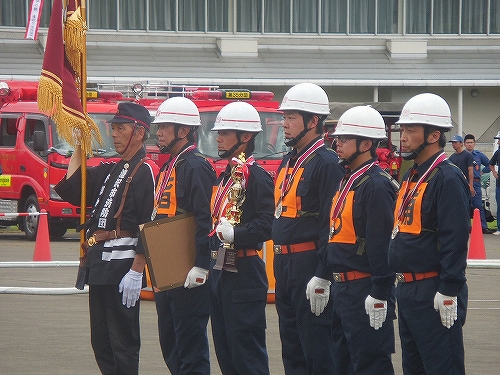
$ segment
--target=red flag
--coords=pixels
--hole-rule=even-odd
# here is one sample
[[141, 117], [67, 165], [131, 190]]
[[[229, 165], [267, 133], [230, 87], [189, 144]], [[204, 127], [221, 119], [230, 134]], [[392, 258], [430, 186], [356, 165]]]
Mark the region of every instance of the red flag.
[[[38, 106], [40, 110], [50, 115], [56, 124], [58, 135], [74, 147], [80, 141], [82, 150], [87, 154], [91, 152], [91, 138], [93, 134], [100, 143], [101, 139], [97, 126], [89, 116], [84, 112], [77, 86], [80, 80], [81, 68], [81, 59], [86, 57], [81, 55], [85, 45], [85, 26], [79, 15], [80, 9], [76, 0], [70, 0], [66, 9], [63, 9], [63, 0], [54, 0], [40, 80], [38, 92]], [[78, 140], [75, 139], [75, 133], [79, 134]]]

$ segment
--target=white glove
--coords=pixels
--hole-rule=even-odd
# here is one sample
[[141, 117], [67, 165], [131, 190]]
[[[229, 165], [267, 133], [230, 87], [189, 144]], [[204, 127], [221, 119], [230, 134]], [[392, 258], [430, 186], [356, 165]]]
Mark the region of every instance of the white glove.
[[451, 327], [457, 319], [457, 297], [446, 296], [438, 292], [437, 292], [434, 298], [434, 309], [440, 313], [441, 321], [443, 325], [447, 328]]
[[208, 275], [209, 270], [198, 267], [193, 267], [188, 273], [185, 283], [184, 282], [184, 287], [189, 289], [197, 287], [202, 285], [206, 282]]
[[370, 322], [370, 326], [377, 330], [382, 327], [383, 324], [386, 319], [387, 313], [387, 301], [376, 299], [369, 294], [365, 300], [365, 310], [367, 315], [369, 315]]
[[306, 289], [306, 297], [310, 302], [311, 308], [311, 312], [318, 316], [323, 312], [329, 300], [331, 281], [314, 276], [308, 283]]
[[229, 222], [226, 218], [222, 217], [219, 224], [217, 225], [216, 230], [217, 235], [220, 241], [224, 243], [233, 243], [234, 241], [234, 228]]
[[122, 304], [127, 306], [127, 308], [133, 307], [136, 303], [140, 296], [140, 292], [142, 288], [142, 280], [143, 274], [130, 269], [127, 274], [123, 277], [119, 285], [119, 292], [121, 293], [123, 292], [122, 300]]

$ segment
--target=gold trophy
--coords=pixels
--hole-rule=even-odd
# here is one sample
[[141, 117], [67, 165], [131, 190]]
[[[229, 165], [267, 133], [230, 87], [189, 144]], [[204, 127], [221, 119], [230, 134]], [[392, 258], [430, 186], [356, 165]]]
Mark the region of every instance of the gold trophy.
[[[242, 186], [243, 174], [243, 168], [241, 164], [237, 164], [231, 168], [231, 176], [233, 183], [228, 192], [228, 200], [230, 205], [231, 205], [225, 216], [228, 221], [233, 227], [239, 225], [242, 213], [241, 206], [245, 200], [245, 191]], [[220, 270], [225, 270], [231, 272], [238, 272], [236, 265], [237, 259], [237, 252], [234, 248], [234, 243], [223, 243], [220, 247], [218, 251], [216, 263], [213, 269]], [[238, 159], [245, 163], [245, 154], [241, 153], [238, 158]]]

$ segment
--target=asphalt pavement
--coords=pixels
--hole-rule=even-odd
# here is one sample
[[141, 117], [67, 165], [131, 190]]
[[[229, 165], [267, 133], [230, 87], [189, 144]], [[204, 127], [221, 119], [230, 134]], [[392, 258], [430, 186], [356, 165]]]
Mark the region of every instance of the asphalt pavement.
[[[14, 294], [0, 293], [0, 375], [34, 374], [39, 375], [78, 375], [99, 374], [90, 344], [88, 305], [88, 294]], [[500, 360], [500, 268], [469, 268], [467, 272], [469, 288], [469, 306], [467, 320], [464, 330], [467, 374], [500, 374]], [[70, 231], [62, 240], [50, 242], [51, 260], [61, 262], [59, 267], [0, 268], [0, 289], [7, 287], [21, 287], [27, 290], [38, 288], [71, 288], [75, 284], [76, 266], [63, 266], [64, 262], [77, 260], [79, 243], [78, 235]], [[141, 333], [140, 374], [167, 374], [168, 370], [163, 362], [158, 341], [154, 301], [142, 300], [141, 305]], [[21, 232], [0, 228], [0, 262], [32, 262], [35, 244], [26, 240]], [[270, 361], [271, 374], [284, 375], [281, 359], [281, 351], [276, 310], [274, 304], [267, 304], [267, 342]], [[487, 259], [500, 259], [500, 236], [483, 235]], [[396, 374], [402, 375], [400, 342], [396, 336], [396, 352], [393, 357]], [[211, 341], [211, 374], [220, 374]]]

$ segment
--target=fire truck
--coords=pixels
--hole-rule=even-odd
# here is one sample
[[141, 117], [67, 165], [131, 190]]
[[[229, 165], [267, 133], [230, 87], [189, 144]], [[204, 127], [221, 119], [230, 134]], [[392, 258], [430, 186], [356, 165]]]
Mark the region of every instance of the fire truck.
[[[73, 151], [72, 147], [58, 136], [54, 122], [46, 115], [40, 112], [37, 105], [37, 82], [8, 81], [0, 83], [0, 178], [0, 213], [5, 214], [38, 212], [44, 208], [48, 214], [49, 231], [51, 238], [62, 237], [69, 228], [75, 228], [79, 223], [80, 209], [63, 201], [54, 190], [54, 186], [63, 178], [66, 173], [70, 157]], [[119, 101], [132, 100], [147, 107], [153, 116], [160, 104], [170, 96], [181, 95], [191, 98], [199, 107], [203, 125], [199, 130], [197, 143], [199, 148], [208, 158], [218, 173], [225, 169], [227, 163], [218, 157], [215, 135], [211, 130], [218, 112], [226, 104], [235, 100], [246, 100], [257, 108], [261, 115], [264, 130], [256, 139], [255, 156], [273, 177], [285, 150], [283, 146], [282, 116], [277, 110], [279, 103], [274, 101], [272, 92], [254, 92], [247, 90], [222, 90], [215, 86], [200, 87], [183, 85], [135, 84], [124, 88], [96, 85], [87, 91], [87, 111], [99, 128], [103, 140], [103, 144], [93, 144], [93, 157], [88, 159], [87, 166], [95, 166], [105, 159], [117, 157], [111, 136], [109, 121], [115, 114]], [[38, 216], [0, 215], [0, 225], [17, 225], [29, 239], [36, 239]], [[146, 145], [148, 155], [161, 167], [169, 156], [160, 153], [156, 143], [156, 127], [152, 125], [151, 136]]]

